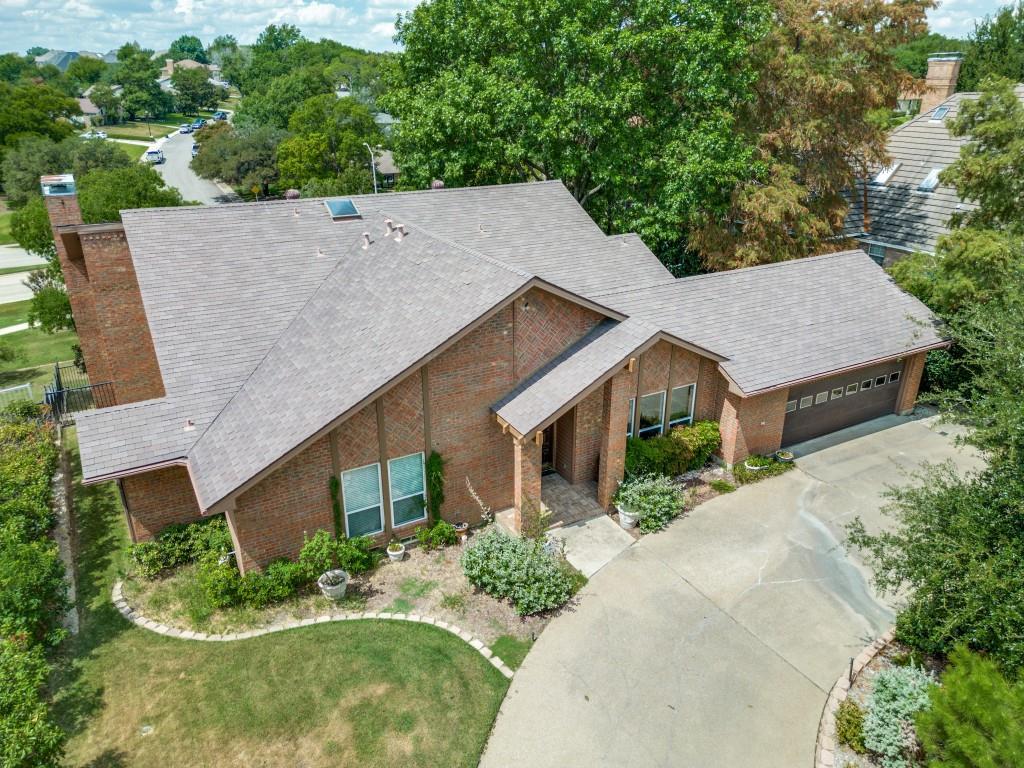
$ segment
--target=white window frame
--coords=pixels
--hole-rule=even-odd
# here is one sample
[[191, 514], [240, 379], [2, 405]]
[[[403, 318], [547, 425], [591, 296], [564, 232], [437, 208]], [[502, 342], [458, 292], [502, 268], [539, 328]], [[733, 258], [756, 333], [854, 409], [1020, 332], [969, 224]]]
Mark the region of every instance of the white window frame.
[[889, 376], [885, 375], [875, 377], [874, 384], [875, 388], [886, 385]]
[[785, 413], [789, 413], [797, 411], [798, 400], [791, 400], [786, 402]]
[[860, 387], [859, 383], [856, 382], [846, 385], [846, 395], [851, 396], [858, 393]]
[[[637, 410], [637, 422], [635, 426], [637, 437], [654, 436], [664, 433], [665, 421], [665, 411], [667, 404], [667, 395], [666, 390], [658, 390], [643, 395], [638, 399], [641, 401]], [[661, 395], [660, 421], [658, 425], [645, 428], [640, 428], [639, 417], [643, 410], [642, 400], [653, 395]]]
[[814, 398], [813, 395], [809, 395], [799, 398], [799, 408], [804, 409], [813, 406], [813, 402]]
[[668, 430], [676, 426], [686, 424], [692, 424], [694, 419], [695, 398], [697, 387], [696, 381], [691, 383], [670, 388], [666, 403], [666, 415], [671, 416], [671, 407], [673, 393], [678, 389], [682, 389], [687, 387], [691, 388], [689, 407], [689, 416], [675, 421], [669, 420], [668, 425]]
[[890, 383], [895, 383], [899, 381], [901, 377], [901, 371], [896, 371], [889, 374], [888, 381]]
[[815, 405], [825, 403], [829, 401], [829, 392], [827, 391], [816, 393], [814, 403]]
[[872, 389], [873, 385], [873, 377], [872, 379], [868, 379], [864, 381], [860, 382], [860, 391], [866, 391]]
[[883, 186], [886, 185], [895, 173], [901, 166], [903, 162], [897, 161], [880, 169], [871, 184]]
[[939, 175], [942, 169], [938, 168], [932, 168], [927, 175], [921, 182], [918, 187], [918, 191], [929, 193], [934, 191], [939, 185]]
[[380, 518], [380, 527], [378, 530], [361, 534], [371, 536], [383, 533], [384, 529], [383, 499], [382, 476], [380, 462], [373, 462], [373, 463], [345, 470], [341, 472], [341, 482], [342, 498], [344, 509], [344, 524], [347, 537], [349, 533], [348, 519], [350, 515], [369, 509], [374, 505], [362, 507], [358, 509], [350, 509], [347, 499], [347, 495], [345, 491], [345, 474], [370, 467], [376, 467], [377, 472], [378, 498], [379, 500], [377, 506], [381, 509]]
[[[398, 528], [425, 521], [427, 517], [426, 493], [425, 460], [424, 452], [420, 451], [412, 454], [408, 454], [404, 456], [388, 459], [389, 503], [392, 528]], [[391, 467], [393, 462], [402, 460], [416, 455], [420, 456], [421, 475], [423, 483], [423, 487], [421, 492], [395, 498], [392, 494], [391, 481], [392, 474]], [[403, 522], [400, 525], [395, 519], [395, 502], [414, 497], [418, 495], [423, 497], [424, 503], [423, 515], [415, 519]]]
[[842, 398], [844, 395], [845, 388], [841, 386], [842, 387], [833, 388], [831, 391], [831, 399], [833, 400]]
[[635, 427], [636, 407], [636, 398], [633, 397], [628, 399], [627, 438], [634, 438]]

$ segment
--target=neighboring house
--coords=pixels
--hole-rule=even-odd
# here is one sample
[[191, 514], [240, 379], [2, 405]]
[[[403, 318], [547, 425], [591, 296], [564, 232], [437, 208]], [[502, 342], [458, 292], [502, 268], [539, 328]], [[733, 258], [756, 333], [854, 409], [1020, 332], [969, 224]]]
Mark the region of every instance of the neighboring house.
[[399, 170], [395, 163], [391, 150], [383, 150], [376, 159], [375, 163], [377, 182], [380, 189], [390, 190], [395, 188], [399, 174]]
[[384, 112], [378, 112], [374, 114], [374, 120], [380, 129], [386, 136], [390, 136], [392, 134], [393, 126], [398, 122], [391, 114]]
[[44, 177], [41, 182], [91, 382], [111, 382], [118, 405], [78, 415], [84, 481], [118, 480], [134, 541], [148, 539], [167, 524], [225, 513], [243, 572], [296, 552], [316, 529], [333, 529], [332, 478], [336, 478], [344, 534], [407, 538], [424, 521], [424, 457], [436, 449], [446, 461], [445, 518], [475, 522], [482, 514], [466, 483], [495, 511], [514, 507], [517, 526], [523, 505], [540, 501], [544, 471], [556, 472], [607, 509], [623, 474], [627, 436], [649, 437], [702, 418], [720, 422], [722, 460], [728, 464], [883, 414], [908, 411], [914, 404], [927, 350], [946, 345], [929, 310], [900, 289], [859, 250], [675, 280], [636, 235], [606, 236], [559, 181], [356, 197], [122, 211], [122, 223], [83, 225], [72, 177]]
[[[919, 116], [892, 130], [886, 148], [892, 162], [887, 167], [874, 169], [866, 184], [859, 184], [850, 197], [851, 206], [844, 227], [846, 236], [857, 241], [877, 263], [886, 266], [914, 251], [934, 253], [938, 239], [949, 232], [950, 217], [956, 212], [973, 209], [974, 205], [961, 200], [955, 188], [942, 184], [938, 174], [959, 158], [961, 147], [971, 139], [954, 137], [950, 132], [946, 122], [956, 116], [963, 100], [978, 98], [978, 93], [954, 93], [960, 65], [959, 54], [940, 54], [930, 58], [926, 89]], [[1024, 84], [1017, 88], [1018, 96], [1024, 101]], [[865, 197], [868, 211], [865, 217]]]
[[81, 97], [76, 100], [81, 111], [81, 115], [72, 116], [72, 121], [87, 126], [91, 125], [94, 118], [101, 116], [101, 111], [88, 97]]
[[218, 64], [204, 64], [192, 59], [184, 59], [177, 61], [166, 57], [165, 63], [158, 74], [157, 81], [163, 91], [173, 93], [172, 77], [176, 69], [206, 69], [210, 74], [209, 80], [211, 84], [220, 87], [226, 87], [227, 83], [221, 78], [221, 70]]

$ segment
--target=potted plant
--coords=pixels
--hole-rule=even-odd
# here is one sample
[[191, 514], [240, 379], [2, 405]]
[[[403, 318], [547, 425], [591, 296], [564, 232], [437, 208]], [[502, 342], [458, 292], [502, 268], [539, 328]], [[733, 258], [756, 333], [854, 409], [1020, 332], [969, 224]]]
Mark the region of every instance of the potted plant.
[[404, 557], [406, 549], [404, 544], [396, 538], [393, 537], [387, 548], [387, 554], [392, 563], [396, 563], [401, 561]]
[[619, 523], [622, 528], [626, 530], [632, 529], [637, 525], [638, 519], [638, 515], [617, 503], [616, 507], [619, 517]]
[[775, 456], [776, 459], [781, 462], [788, 463], [794, 461], [795, 455], [791, 451], [785, 450], [781, 450], [776, 451]]
[[348, 573], [341, 569], [333, 569], [325, 572], [318, 578], [317, 583], [323, 595], [331, 600], [338, 601], [344, 598], [348, 583], [350, 578]]

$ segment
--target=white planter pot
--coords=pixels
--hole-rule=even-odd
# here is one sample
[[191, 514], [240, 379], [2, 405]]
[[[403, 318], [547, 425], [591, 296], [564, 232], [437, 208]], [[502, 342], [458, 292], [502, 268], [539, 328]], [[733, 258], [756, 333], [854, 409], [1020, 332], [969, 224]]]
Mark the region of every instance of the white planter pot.
[[[323, 595], [329, 599], [336, 601], [341, 600], [345, 595], [348, 583], [350, 579], [349, 574], [343, 570], [338, 569], [327, 572], [319, 577], [317, 583]], [[337, 579], [337, 577], [341, 577], [340, 583], [334, 584], [326, 584], [325, 577], [335, 577], [332, 581]]]
[[390, 545], [387, 549], [387, 554], [392, 563], [396, 563], [401, 561], [404, 557], [406, 549], [404, 544], [399, 543], [400, 549], [398, 550], [393, 550]]
[[616, 506], [619, 516], [619, 523], [621, 528], [628, 530], [634, 528], [637, 524], [638, 519], [636, 515], [618, 506]]

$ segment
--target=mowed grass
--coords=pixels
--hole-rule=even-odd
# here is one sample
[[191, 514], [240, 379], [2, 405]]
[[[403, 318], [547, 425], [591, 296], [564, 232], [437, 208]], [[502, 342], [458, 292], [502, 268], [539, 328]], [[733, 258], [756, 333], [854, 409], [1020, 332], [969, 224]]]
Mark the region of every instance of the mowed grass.
[[118, 146], [134, 160], [137, 162], [148, 148], [147, 146], [132, 144], [119, 143]]
[[22, 301], [0, 304], [0, 328], [18, 324], [27, 321], [29, 308], [31, 304], [31, 299]]
[[[78, 600], [83, 623], [79, 635], [67, 643], [54, 680], [58, 721], [70, 733], [65, 764], [72, 766], [212, 766], [476, 766], [508, 682], [476, 652], [448, 632], [426, 625], [369, 620], [324, 624], [230, 643], [210, 643], [166, 638], [132, 626], [119, 615], [110, 601], [110, 588], [127, 561], [127, 534], [115, 485], [82, 486], [76, 483], [74, 498], [80, 551]], [[72, 462], [78, 475], [78, 460], [71, 431]]]
[[0, 212], [0, 245], [14, 244], [15, 241], [11, 234], [11, 226], [12, 212], [8, 211]]
[[0, 336], [15, 348], [18, 356], [14, 361], [4, 364], [3, 369], [9, 370], [34, 367], [61, 361], [66, 361], [74, 359], [73, 345], [78, 343], [77, 334], [73, 331], [63, 331], [49, 335], [36, 327]]

